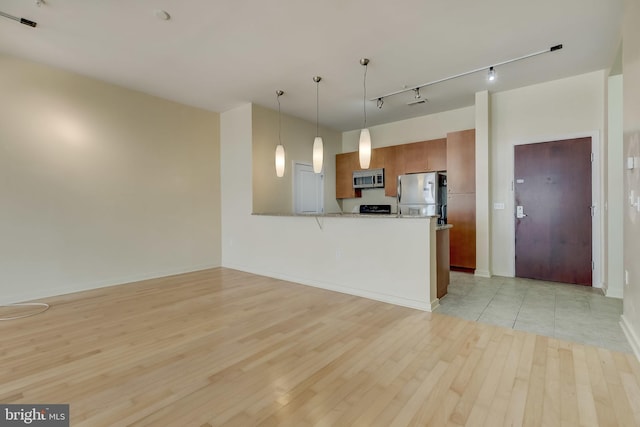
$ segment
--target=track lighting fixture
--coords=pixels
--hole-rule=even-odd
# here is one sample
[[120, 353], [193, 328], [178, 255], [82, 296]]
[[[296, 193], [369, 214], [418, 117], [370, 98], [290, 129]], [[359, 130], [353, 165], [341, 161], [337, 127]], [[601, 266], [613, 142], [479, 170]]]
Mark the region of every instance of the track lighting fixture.
[[[495, 81], [496, 77], [495, 67], [507, 64], [529, 58], [546, 53], [557, 51], [563, 48], [563, 44], [558, 44], [547, 49], [532, 53], [505, 61], [500, 62], [490, 66], [486, 66], [478, 68], [465, 72], [440, 79], [412, 87], [405, 87], [404, 89], [373, 98], [369, 101], [380, 101], [387, 97], [410, 91], [414, 91], [416, 100], [420, 97], [419, 89], [436, 84], [478, 72], [488, 70], [488, 75], [487, 79], [491, 82]], [[414, 102], [408, 104], [411, 105], [416, 103]]]
[[360, 134], [359, 143], [359, 161], [361, 169], [368, 169], [370, 164], [371, 156], [371, 139], [369, 130], [366, 126], [366, 81], [367, 67], [370, 61], [366, 58], [360, 59], [360, 63], [364, 68], [363, 89], [364, 87], [363, 98], [363, 103], [364, 123]]
[[378, 98], [377, 101], [377, 107], [378, 109], [382, 109], [384, 102], [382, 98]]
[[496, 77], [496, 74], [493, 66], [492, 65], [489, 69], [488, 73], [488, 77], [487, 78], [489, 82], [491, 82], [495, 81]]
[[314, 76], [313, 80], [316, 84], [316, 136], [314, 140], [313, 147], [313, 169], [315, 173], [321, 173], [323, 166], [323, 141], [319, 134], [319, 82], [323, 79], [319, 76]]
[[14, 16], [0, 11], [0, 16], [13, 20], [25, 25], [32, 27], [37, 27], [37, 23], [33, 21], [27, 19]]
[[276, 91], [278, 106], [278, 144], [275, 151], [275, 165], [276, 173], [277, 177], [283, 177], [285, 170], [285, 150], [281, 138], [281, 111], [280, 98], [284, 93], [281, 89]]

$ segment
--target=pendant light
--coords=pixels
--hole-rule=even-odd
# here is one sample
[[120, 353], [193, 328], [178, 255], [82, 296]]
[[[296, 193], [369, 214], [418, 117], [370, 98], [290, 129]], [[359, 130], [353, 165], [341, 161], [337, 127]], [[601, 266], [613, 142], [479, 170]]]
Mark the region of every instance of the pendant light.
[[360, 59], [360, 63], [364, 68], [364, 88], [363, 101], [364, 123], [363, 128], [361, 131], [359, 141], [359, 157], [360, 167], [363, 169], [368, 169], [370, 164], [371, 156], [371, 139], [369, 130], [366, 126], [366, 81], [367, 67], [370, 61], [366, 58]]
[[285, 170], [285, 150], [281, 140], [281, 111], [280, 102], [279, 98], [285, 93], [281, 90], [276, 91], [278, 106], [278, 144], [275, 151], [275, 165], [276, 173], [277, 177], [283, 177]]
[[319, 92], [319, 82], [323, 79], [319, 76], [313, 77], [313, 81], [316, 82], [316, 136], [314, 140], [313, 147], [313, 169], [315, 173], [321, 173], [323, 166], [323, 141], [319, 134]]

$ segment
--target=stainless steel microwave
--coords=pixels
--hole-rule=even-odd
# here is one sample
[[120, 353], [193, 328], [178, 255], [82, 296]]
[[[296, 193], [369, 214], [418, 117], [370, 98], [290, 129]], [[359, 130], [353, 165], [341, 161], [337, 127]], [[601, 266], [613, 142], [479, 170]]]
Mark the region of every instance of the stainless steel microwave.
[[384, 168], [379, 169], [359, 170], [353, 172], [353, 188], [384, 188]]

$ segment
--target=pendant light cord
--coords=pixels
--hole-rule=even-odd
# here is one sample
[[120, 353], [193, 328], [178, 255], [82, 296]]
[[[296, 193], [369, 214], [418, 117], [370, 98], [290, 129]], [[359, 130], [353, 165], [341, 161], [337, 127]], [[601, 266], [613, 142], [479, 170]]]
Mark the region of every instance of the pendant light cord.
[[316, 81], [316, 137], [320, 136], [319, 135], [319, 87], [319, 81], [320, 80]]
[[363, 103], [364, 123], [363, 128], [366, 128], [367, 119], [366, 110], [366, 78], [367, 74], [368, 64], [364, 64], [364, 68], [365, 68], [364, 72], [363, 87], [364, 85], [363, 98]]
[[278, 131], [279, 144], [282, 145], [281, 138], [281, 106], [280, 101], [279, 99], [282, 94], [281, 91], [277, 91], [278, 112], [279, 124], [279, 133]]

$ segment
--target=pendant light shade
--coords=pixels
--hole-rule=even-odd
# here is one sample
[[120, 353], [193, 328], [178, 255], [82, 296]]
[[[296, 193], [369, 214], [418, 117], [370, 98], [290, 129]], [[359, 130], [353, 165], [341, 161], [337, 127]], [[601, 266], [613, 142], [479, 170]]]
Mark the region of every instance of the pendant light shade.
[[276, 173], [277, 177], [283, 177], [285, 170], [285, 152], [283, 144], [277, 144], [275, 152], [275, 165]]
[[361, 130], [359, 142], [359, 157], [360, 167], [363, 169], [368, 169], [370, 164], [371, 156], [371, 141], [369, 129], [365, 128]]
[[314, 140], [313, 147], [313, 169], [315, 173], [321, 173], [323, 166], [323, 141], [321, 137], [317, 136]]
[[366, 58], [360, 59], [360, 64], [365, 67], [364, 76], [364, 81], [363, 85], [364, 89], [363, 98], [363, 102], [364, 124], [360, 134], [359, 145], [359, 160], [361, 169], [368, 169], [370, 164], [371, 156], [371, 140], [370, 133], [366, 125], [366, 82], [367, 66], [370, 61]]
[[285, 93], [281, 90], [276, 91], [278, 106], [278, 143], [275, 150], [275, 161], [276, 177], [283, 177], [285, 170], [285, 150], [281, 140], [281, 119], [280, 96]]
[[318, 126], [319, 120], [319, 82], [323, 79], [319, 76], [314, 76], [313, 80], [316, 84], [316, 136], [314, 140], [312, 153], [313, 157], [313, 167], [314, 173], [321, 173], [323, 166], [323, 141], [319, 134], [319, 130]]

